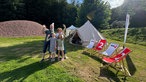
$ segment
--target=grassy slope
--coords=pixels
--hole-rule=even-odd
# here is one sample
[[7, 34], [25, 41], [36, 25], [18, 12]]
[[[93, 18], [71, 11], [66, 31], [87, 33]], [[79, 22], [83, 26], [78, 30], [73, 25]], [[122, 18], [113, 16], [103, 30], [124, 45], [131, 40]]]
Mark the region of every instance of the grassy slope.
[[[82, 53], [84, 49], [85, 48], [83, 48], [79, 46], [74, 46], [67, 43], [66, 42], [67, 55], [69, 58], [62, 62], [56, 62], [52, 63], [48, 61], [42, 62], [44, 63], [38, 63], [41, 58], [40, 51], [41, 53], [43, 42], [42, 43], [43, 39], [42, 37], [27, 37], [25, 38], [0, 38], [0, 81], [6, 81], [10, 82], [14, 81], [15, 82], [19, 81], [30, 82], [30, 81], [37, 82], [41, 82], [39, 81], [46, 82], [80, 82], [84, 81], [89, 82], [104, 82], [115, 81], [120, 82], [118, 81], [123, 81], [122, 79], [123, 77], [121, 73], [118, 74], [118, 76], [115, 76], [116, 71], [113, 69], [105, 70], [107, 69], [100, 69], [101, 60], [96, 56], [88, 54], [89, 53]], [[146, 81], [145, 76], [146, 78], [146, 64], [145, 66], [146, 59], [145, 61], [146, 55], [146, 47], [144, 46], [137, 45], [133, 44], [128, 44], [127, 42], [126, 46], [127, 46], [133, 50], [133, 52], [127, 58], [128, 62], [128, 66], [132, 75], [132, 77], [128, 77], [126, 81], [133, 82]], [[111, 40], [108, 40], [108, 42], [116, 42], [122, 45], [122, 43], [120, 42], [115, 41]]]
[[42, 48], [43, 42], [42, 37], [34, 37], [36, 38], [30, 37], [26, 37], [28, 38], [1, 38], [0, 42], [0, 81], [4, 81], [10, 82], [15, 81], [13, 82], [22, 81], [31, 82], [29, 81], [36, 82], [68, 82], [77, 82], [77, 81], [81, 82], [82, 80], [71, 74], [66, 71], [66, 69], [62, 66], [63, 62], [57, 62], [51, 63], [48, 61], [47, 61], [43, 63], [39, 63], [40, 57], [41, 56], [40, 53]]
[[[145, 45], [146, 47], [146, 27], [142, 27], [144, 28], [130, 28], [128, 29], [127, 42], [136, 44]], [[124, 35], [125, 29], [123, 28], [116, 28], [118, 29], [113, 29], [103, 30], [101, 31], [106, 38], [109, 38], [114, 40], [123, 41], [124, 37]]]

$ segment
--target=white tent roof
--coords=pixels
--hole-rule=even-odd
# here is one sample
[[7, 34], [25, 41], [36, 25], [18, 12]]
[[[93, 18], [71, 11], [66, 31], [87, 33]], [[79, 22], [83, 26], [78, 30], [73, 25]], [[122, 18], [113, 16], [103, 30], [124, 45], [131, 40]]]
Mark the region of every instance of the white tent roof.
[[79, 28], [77, 29], [77, 33], [80, 38], [82, 42], [83, 47], [84, 46], [88, 45], [91, 39], [93, 39], [97, 41], [101, 40], [99, 39], [104, 39], [104, 38], [99, 32], [90, 22], [91, 21], [87, 21], [86, 23]]
[[78, 29], [73, 25], [71, 25], [71, 26], [66, 29], [68, 30], [73, 30]]

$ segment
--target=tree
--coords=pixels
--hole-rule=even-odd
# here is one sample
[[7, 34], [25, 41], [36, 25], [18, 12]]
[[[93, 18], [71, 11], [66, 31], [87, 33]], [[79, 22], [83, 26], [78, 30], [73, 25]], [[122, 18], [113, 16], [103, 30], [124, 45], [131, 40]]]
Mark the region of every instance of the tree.
[[84, 0], [84, 2], [80, 5], [82, 6], [78, 9], [78, 13], [77, 24], [79, 26], [83, 25], [88, 19], [87, 16], [89, 13], [94, 11], [95, 10], [94, 5], [95, 7], [94, 2], [94, 0]]
[[109, 22], [111, 13], [109, 5], [106, 4], [108, 3], [105, 3], [99, 0], [84, 0], [83, 4], [81, 4], [81, 8], [80, 6], [78, 14], [77, 22], [79, 26], [84, 24], [87, 20], [90, 20], [96, 28], [97, 26], [99, 30], [99, 28], [101, 29], [109, 27], [109, 23], [107, 22]]
[[69, 4], [65, 1], [67, 0], [1, 0], [0, 3], [0, 21], [17, 20], [28, 20], [35, 21], [39, 23], [44, 24], [48, 26], [53, 22], [55, 23], [55, 27], [59, 27], [63, 25], [61, 24], [66, 24], [68, 26], [72, 24], [75, 24], [75, 22], [77, 15], [77, 7], [75, 5]]
[[[7, 0], [1, 0], [0, 3], [0, 21], [4, 21], [9, 19], [10, 15], [12, 12], [8, 10], [12, 9], [10, 8], [12, 7], [9, 1]], [[3, 16], [4, 15], [6, 16]]]
[[24, 4], [22, 0], [1, 0], [0, 3], [0, 21], [14, 20], [17, 19], [24, 19], [25, 17], [25, 13]]
[[48, 6], [49, 2], [50, 1], [44, 0], [24, 0], [25, 4], [26, 14], [28, 20], [36, 21], [40, 23], [45, 24], [46, 22], [44, 21], [47, 21], [48, 23], [48, 21], [50, 17], [49, 18], [49, 13], [50, 11], [49, 10], [51, 9], [49, 4]]
[[127, 13], [131, 14], [130, 15], [130, 26], [135, 27], [142, 27], [146, 26], [145, 22], [143, 21], [146, 21], [146, 1], [144, 0], [125, 0], [124, 4], [121, 6], [117, 8], [113, 9], [112, 10], [112, 18], [111, 16], [112, 20], [109, 22], [111, 23], [116, 20], [123, 21], [124, 21]]
[[104, 29], [109, 28], [109, 21], [111, 18], [111, 14], [110, 5], [109, 7], [108, 3], [100, 2], [101, 1], [96, 1], [96, 7], [97, 7], [93, 21], [93, 23], [95, 26], [101, 28], [99, 29]]
[[144, 10], [140, 10], [136, 12], [132, 17], [130, 22], [132, 23], [130, 23], [131, 25], [129, 26], [134, 27], [145, 27], [146, 25], [145, 20], [146, 22], [146, 11]]
[[77, 11], [77, 8], [73, 5], [69, 4], [71, 5], [67, 5], [64, 9], [62, 13], [63, 13], [63, 19], [62, 17], [63, 22], [68, 26], [77, 24], [76, 23]]

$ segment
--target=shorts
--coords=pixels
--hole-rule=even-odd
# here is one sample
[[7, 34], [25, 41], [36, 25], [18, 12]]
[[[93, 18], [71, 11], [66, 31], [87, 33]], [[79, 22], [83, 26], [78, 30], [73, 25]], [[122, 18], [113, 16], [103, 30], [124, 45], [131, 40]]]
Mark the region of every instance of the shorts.
[[50, 48], [49, 49], [50, 44], [50, 41], [48, 41], [46, 42], [45, 40], [43, 48], [43, 53], [45, 53], [48, 47], [49, 50]]
[[64, 47], [58, 47], [58, 50], [64, 50]]
[[56, 54], [56, 50], [55, 52], [51, 52], [51, 54]]

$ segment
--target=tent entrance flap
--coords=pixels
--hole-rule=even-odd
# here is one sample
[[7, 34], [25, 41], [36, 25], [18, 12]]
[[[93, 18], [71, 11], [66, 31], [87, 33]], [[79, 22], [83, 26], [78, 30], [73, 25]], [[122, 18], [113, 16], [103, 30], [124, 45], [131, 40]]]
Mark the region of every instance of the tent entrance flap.
[[81, 39], [80, 38], [77, 32], [76, 32], [72, 38], [71, 43], [75, 44], [82, 45]]

